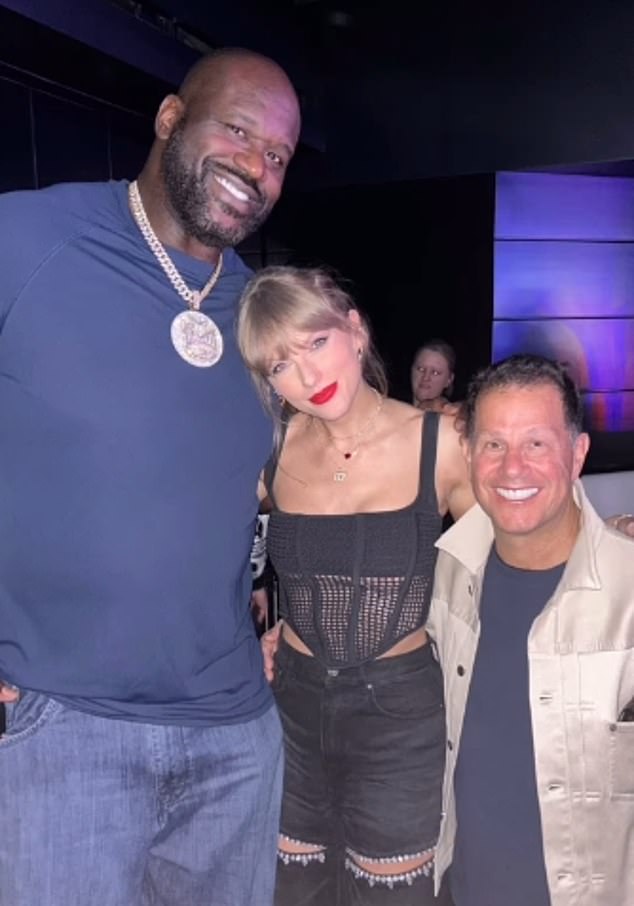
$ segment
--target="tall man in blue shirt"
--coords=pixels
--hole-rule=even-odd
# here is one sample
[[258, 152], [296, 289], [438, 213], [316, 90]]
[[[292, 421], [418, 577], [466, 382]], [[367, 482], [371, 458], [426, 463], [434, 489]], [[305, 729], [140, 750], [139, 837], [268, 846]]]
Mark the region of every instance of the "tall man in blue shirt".
[[233, 331], [236, 303], [249, 273], [232, 248], [264, 221], [277, 199], [299, 135], [299, 105], [290, 81], [274, 62], [253, 53], [231, 49], [202, 59], [189, 74], [177, 94], [166, 97], [156, 115], [154, 144], [138, 181], [66, 185], [0, 197], [0, 421], [0, 700], [6, 704], [6, 733], [0, 740], [0, 906], [268, 906], [272, 897], [281, 767], [281, 737], [248, 607], [257, 478], [271, 447], [271, 430], [237, 352]]

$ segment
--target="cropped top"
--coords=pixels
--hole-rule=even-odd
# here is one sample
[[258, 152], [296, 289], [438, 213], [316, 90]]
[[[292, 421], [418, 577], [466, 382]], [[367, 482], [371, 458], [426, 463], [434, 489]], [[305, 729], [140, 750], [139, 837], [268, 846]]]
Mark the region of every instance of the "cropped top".
[[441, 532], [441, 522], [435, 490], [435, 468], [439, 418], [437, 413], [426, 412], [423, 419], [419, 485], [415, 501], [399, 510], [350, 514], [318, 515], [285, 512], [278, 509], [272, 491], [277, 464], [277, 458], [271, 459], [265, 471], [265, 479], [272, 505], [268, 531], [268, 551], [278, 581], [280, 614], [313, 654], [327, 667], [338, 668], [357, 665], [380, 656], [402, 638], [424, 625], [428, 616], [436, 555], [435, 543]]

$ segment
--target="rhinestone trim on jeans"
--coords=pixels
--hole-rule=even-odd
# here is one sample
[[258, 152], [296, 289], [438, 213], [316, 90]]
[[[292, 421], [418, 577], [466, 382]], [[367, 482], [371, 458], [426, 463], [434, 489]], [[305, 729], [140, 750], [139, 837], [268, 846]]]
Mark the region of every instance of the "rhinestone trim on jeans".
[[429, 877], [431, 873], [434, 861], [433, 858], [418, 868], [405, 872], [389, 875], [381, 875], [371, 873], [359, 867], [358, 864], [347, 856], [345, 862], [345, 867], [352, 872], [356, 879], [362, 879], [366, 881], [370, 887], [378, 887], [383, 886], [392, 890], [397, 884], [405, 884], [410, 887], [418, 877], [424, 876]]
[[[294, 864], [300, 864], [305, 866], [313, 862], [325, 863], [326, 858], [326, 850], [322, 847], [321, 849], [310, 852], [288, 852], [278, 848], [277, 854], [280, 861], [285, 865]], [[304, 842], [280, 833], [279, 835], [280, 839], [295, 845], [300, 845], [321, 846], [321, 844], [308, 844]]]
[[306, 853], [291, 853], [278, 849], [277, 854], [279, 859], [284, 865], [295, 864], [299, 864], [306, 866], [313, 862], [325, 863], [326, 855], [324, 850]]
[[416, 879], [422, 876], [430, 877], [434, 864], [434, 858], [430, 859], [422, 865], [406, 872], [400, 872], [396, 874], [383, 875], [370, 872], [358, 865], [358, 860], [370, 861], [382, 865], [393, 865], [397, 866], [407, 861], [431, 855], [435, 852], [435, 847], [417, 853], [400, 855], [389, 857], [373, 857], [365, 856], [346, 847], [346, 854], [345, 867], [352, 872], [356, 879], [364, 879], [370, 887], [379, 886], [386, 886], [391, 890], [398, 884], [412, 885]]
[[[426, 856], [431, 855], [436, 851], [434, 847], [411, 854], [405, 854], [388, 857], [375, 857], [362, 854], [355, 851], [349, 848], [346, 848], [347, 855], [356, 860], [369, 861], [382, 865], [391, 864], [397, 864], [414, 859], [417, 859]], [[300, 841], [291, 841], [295, 843]]]

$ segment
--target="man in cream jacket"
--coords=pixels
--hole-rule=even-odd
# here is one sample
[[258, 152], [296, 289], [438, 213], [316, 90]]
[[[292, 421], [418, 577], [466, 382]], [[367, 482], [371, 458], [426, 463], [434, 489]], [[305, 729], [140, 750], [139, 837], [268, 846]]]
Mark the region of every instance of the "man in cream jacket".
[[436, 859], [437, 888], [448, 866], [455, 906], [624, 906], [634, 903], [634, 546], [631, 540], [606, 526], [591, 507], [578, 480], [590, 440], [581, 430], [581, 402], [573, 383], [560, 366], [536, 356], [514, 356], [483, 371], [472, 383], [466, 404], [465, 449], [478, 504], [438, 541], [439, 553], [429, 625], [443, 667], [447, 708], [447, 759], [443, 793], [444, 813]]

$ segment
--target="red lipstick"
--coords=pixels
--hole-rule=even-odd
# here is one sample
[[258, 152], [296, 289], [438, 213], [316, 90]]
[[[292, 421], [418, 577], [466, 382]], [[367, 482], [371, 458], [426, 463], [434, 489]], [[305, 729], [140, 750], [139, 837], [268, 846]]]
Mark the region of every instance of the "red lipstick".
[[327, 386], [317, 393], [310, 397], [309, 401], [316, 405], [321, 405], [326, 403], [333, 397], [337, 390], [337, 383], [335, 382]]

